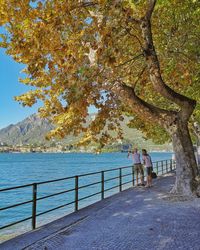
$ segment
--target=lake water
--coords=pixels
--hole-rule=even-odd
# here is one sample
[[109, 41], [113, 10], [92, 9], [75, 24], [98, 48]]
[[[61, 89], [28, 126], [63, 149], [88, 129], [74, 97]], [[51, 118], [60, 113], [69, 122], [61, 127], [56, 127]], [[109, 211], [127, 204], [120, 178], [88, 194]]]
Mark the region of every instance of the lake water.
[[[78, 175], [90, 172], [94, 172], [108, 169], [132, 165], [131, 156], [129, 160], [126, 153], [105, 153], [97, 155], [88, 153], [59, 153], [53, 154], [35, 153], [25, 154], [15, 153], [17, 154], [0, 153], [0, 169], [1, 173], [0, 184], [0, 189], [32, 183]], [[0, 192], [0, 208], [14, 204], [24, 202], [32, 199], [32, 187], [29, 187], [10, 191]], [[32, 203], [30, 203], [25, 205], [0, 212], [0, 227], [31, 216]], [[74, 199], [74, 191], [38, 201], [37, 208], [37, 213], [41, 213], [57, 206], [72, 202]], [[38, 190], [38, 198], [58, 192], [74, 188], [74, 179], [47, 184], [39, 185]], [[74, 209], [74, 204], [38, 217], [37, 220], [37, 225], [41, 225], [72, 212]], [[20, 233], [31, 229], [31, 221], [29, 220], [25, 222], [0, 231], [1, 240], [6, 239], [1, 236]], [[101, 184], [97, 184], [87, 188], [80, 189], [79, 196], [80, 199], [88, 195], [101, 191]], [[86, 177], [79, 179], [79, 186], [86, 185], [89, 183], [101, 181], [101, 177], [100, 173], [95, 175]], [[153, 162], [162, 160], [171, 159], [172, 153], [163, 152], [161, 153], [150, 153]], [[89, 198], [80, 202], [79, 207], [80, 208], [90, 204], [101, 199], [100, 194]], [[105, 172], [105, 179], [112, 178], [118, 175], [120, 171]], [[107, 189], [118, 184], [120, 180], [116, 179], [105, 184], [105, 189]], [[107, 191], [105, 197], [117, 192], [120, 189], [118, 188]], [[131, 168], [123, 170], [123, 176], [131, 172]], [[131, 176], [127, 176], [123, 178], [123, 182], [131, 181]], [[131, 187], [131, 182], [123, 187], [126, 188]]]

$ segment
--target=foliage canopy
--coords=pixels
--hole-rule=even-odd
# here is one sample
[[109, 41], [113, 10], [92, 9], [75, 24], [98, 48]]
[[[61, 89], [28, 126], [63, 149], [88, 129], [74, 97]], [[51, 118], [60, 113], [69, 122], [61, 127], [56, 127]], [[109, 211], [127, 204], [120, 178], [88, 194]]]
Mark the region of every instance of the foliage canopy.
[[[60, 0], [39, 1], [21, 0], [0, 0], [0, 25], [4, 26], [5, 30], [1, 36], [1, 47], [5, 47], [14, 60], [25, 65], [24, 73], [28, 76], [20, 81], [24, 84], [33, 86], [32, 90], [16, 98], [24, 105], [31, 106], [39, 99], [45, 104], [39, 110], [42, 117], [49, 117], [57, 126], [49, 136], [58, 136], [62, 137], [70, 133], [77, 134], [83, 131], [85, 136], [82, 142], [88, 142], [92, 140], [99, 140], [102, 146], [110, 139], [107, 130], [115, 130], [117, 138], [122, 138], [122, 133], [120, 127], [120, 122], [125, 114], [133, 118], [129, 125], [139, 129], [151, 137], [161, 142], [169, 138], [161, 123], [157, 122], [156, 118], [144, 110], [139, 103], [130, 104], [124, 91], [118, 89], [118, 84], [131, 88], [136, 96], [146, 104], [152, 105], [166, 111], [180, 111], [179, 105], [165, 96], [153, 85], [147, 64], [144, 35], [140, 22], [149, 11], [152, 4], [156, 4], [152, 12], [151, 24], [154, 44], [160, 65], [160, 70], [166, 85], [175, 91], [199, 102], [200, 98], [200, 86], [199, 82], [200, 74], [199, 64], [200, 58], [200, 1], [191, 0], [160, 0], [156, 1], [150, 0], [102, 0], [90, 1], [70, 0], [66, 1]], [[89, 128], [85, 126], [88, 114], [88, 109], [91, 105], [96, 107], [98, 111], [95, 119], [91, 122]], [[200, 107], [198, 102], [195, 111], [195, 120], [200, 122]]]

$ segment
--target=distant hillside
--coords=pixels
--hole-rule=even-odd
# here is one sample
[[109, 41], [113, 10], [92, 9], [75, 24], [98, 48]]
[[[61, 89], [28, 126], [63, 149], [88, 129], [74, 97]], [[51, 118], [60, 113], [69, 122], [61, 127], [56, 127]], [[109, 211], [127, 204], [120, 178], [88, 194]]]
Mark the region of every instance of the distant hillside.
[[39, 143], [37, 142], [43, 143], [46, 141], [45, 138], [45, 134], [52, 129], [53, 129], [53, 125], [52, 125], [45, 119], [41, 119], [36, 115], [34, 114], [18, 123], [14, 125], [12, 124], [7, 127], [0, 130], [0, 141], [9, 144], [13, 145], [20, 144], [26, 144]]
[[[52, 143], [52, 141], [48, 142], [45, 138], [45, 134], [55, 127], [46, 119], [41, 119], [35, 114], [14, 125], [12, 124], [7, 127], [0, 130], [0, 142], [6, 143], [10, 145], [27, 144], [44, 144], [48, 145]], [[153, 150], [160, 150], [171, 149], [171, 145], [165, 144], [167, 145], [158, 145], [154, 144], [151, 140], [145, 140], [140, 132], [135, 129], [131, 129], [126, 126], [128, 120], [126, 119], [121, 123], [124, 133], [124, 144], [129, 143], [133, 145], [137, 145], [138, 147], [145, 148]], [[70, 136], [66, 136], [66, 138], [60, 142], [64, 144], [73, 144], [77, 139], [77, 137]], [[89, 119], [94, 118], [91, 114]]]

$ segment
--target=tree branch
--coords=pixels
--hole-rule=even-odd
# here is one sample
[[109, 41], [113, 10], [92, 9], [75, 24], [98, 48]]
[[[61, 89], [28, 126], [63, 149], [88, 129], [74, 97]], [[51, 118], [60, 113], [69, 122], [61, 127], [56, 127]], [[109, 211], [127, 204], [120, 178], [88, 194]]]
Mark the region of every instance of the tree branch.
[[146, 69], [146, 65], [139, 74], [138, 73], [137, 79], [134, 83], [133, 86], [135, 89], [136, 85], [141, 77], [145, 71]]
[[81, 2], [77, 5], [76, 3], [76, 6], [71, 9], [71, 11], [75, 10], [79, 8], [85, 8], [85, 9], [89, 7], [94, 7], [94, 6], [99, 4], [96, 2], [91, 2], [83, 1], [79, 1]]
[[148, 0], [148, 6], [146, 14], [146, 17], [149, 21], [150, 20], [155, 7], [157, 0]]
[[141, 120], [144, 116], [146, 120], [150, 120], [154, 122], [157, 122], [163, 126], [163, 124], [165, 124], [170, 125], [176, 118], [176, 112], [174, 111], [170, 111], [163, 109], [157, 107], [153, 105], [146, 102], [136, 95], [133, 88], [129, 86], [127, 86], [124, 82], [116, 81], [112, 87], [110, 89], [112, 92], [116, 94], [119, 98], [119, 99], [126, 100], [126, 105], [133, 109], [135, 113], [141, 117]]
[[144, 49], [142, 43], [138, 37], [136, 35], [132, 34], [128, 28], [124, 27], [124, 28], [128, 34], [136, 39], [140, 45], [141, 49], [143, 50]]
[[80, 3], [82, 5], [79, 7], [89, 7], [94, 6], [98, 4], [97, 2], [93, 2], [83, 1]]
[[115, 68], [120, 67], [128, 63], [136, 60], [140, 57], [143, 56], [143, 53], [140, 53], [140, 54], [136, 56], [129, 60], [125, 61], [125, 62], [120, 64], [114, 67], [117, 67]]
[[155, 90], [159, 92], [162, 96], [175, 103], [180, 107], [181, 107], [181, 112], [180, 114], [183, 120], [188, 120], [192, 113], [195, 107], [196, 103], [195, 101], [191, 99], [176, 92], [167, 85], [163, 80], [161, 74], [159, 61], [156, 52], [153, 41], [152, 34], [150, 17], [151, 17], [156, 1], [157, 0], [149, 0], [149, 8], [147, 12], [148, 14], [142, 19], [141, 26], [142, 33], [144, 41], [144, 53], [149, 72], [150, 78]]
[[141, 20], [139, 19], [134, 18], [130, 16], [129, 16], [127, 20], [127, 21], [132, 23], [139, 24], [141, 23]]

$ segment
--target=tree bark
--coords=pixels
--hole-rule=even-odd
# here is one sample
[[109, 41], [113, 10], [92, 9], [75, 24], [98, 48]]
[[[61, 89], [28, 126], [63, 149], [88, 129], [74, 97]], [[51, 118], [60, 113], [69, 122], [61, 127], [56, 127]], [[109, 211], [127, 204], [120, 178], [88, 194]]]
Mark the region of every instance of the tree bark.
[[169, 128], [168, 131], [170, 134], [172, 138], [173, 146], [175, 155], [176, 165], [176, 181], [171, 193], [187, 196], [196, 196], [200, 197], [200, 189], [199, 176], [198, 169], [194, 153], [193, 146], [189, 132], [187, 122], [183, 121], [179, 119], [177, 122], [176, 126], [173, 126], [173, 128]]
[[194, 122], [193, 125], [193, 129], [195, 136], [196, 134], [197, 141], [197, 145], [200, 146], [200, 125], [196, 122]]
[[178, 93], [171, 88], [166, 84], [162, 78], [159, 60], [157, 56], [156, 50], [154, 46], [153, 38], [151, 26], [151, 18], [154, 8], [156, 4], [156, 0], [149, 0], [146, 14], [141, 20], [140, 25], [144, 41], [144, 54], [149, 72], [149, 75], [153, 86], [162, 96], [176, 104], [181, 108], [177, 113], [174, 109], [173, 117], [171, 119], [167, 116], [165, 121], [161, 124], [171, 136], [173, 144], [176, 161], [176, 182], [172, 191], [173, 192], [181, 195], [192, 196], [200, 196], [200, 185], [198, 169], [194, 153], [193, 146], [189, 132], [188, 126], [188, 122], [194, 110], [196, 105], [196, 101]]

